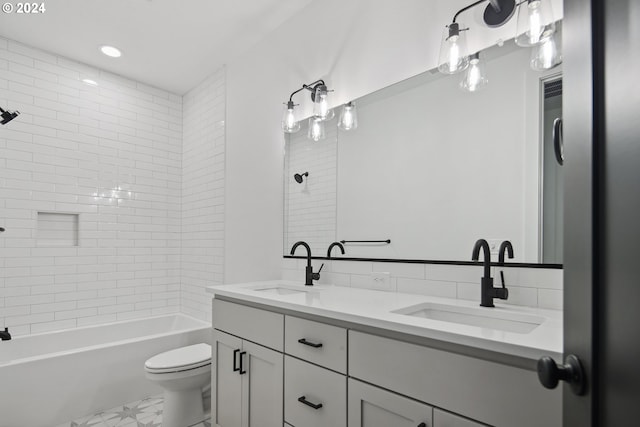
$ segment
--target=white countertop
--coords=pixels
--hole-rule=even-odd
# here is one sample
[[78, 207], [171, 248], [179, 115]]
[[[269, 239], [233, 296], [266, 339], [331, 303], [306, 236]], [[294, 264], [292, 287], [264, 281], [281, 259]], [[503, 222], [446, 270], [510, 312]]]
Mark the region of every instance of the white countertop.
[[[496, 308], [481, 308], [483, 314], [486, 309], [488, 314], [498, 316], [511, 316], [526, 315], [541, 318], [542, 323], [529, 333], [515, 333], [485, 327], [466, 325], [395, 313], [393, 311], [423, 303], [442, 304], [456, 307], [462, 310], [479, 308], [479, 302], [433, 297], [420, 295], [327, 285], [304, 286], [296, 282], [278, 280], [208, 287], [208, 292], [230, 298], [334, 319], [442, 341], [529, 359], [537, 359], [543, 356], [550, 356], [557, 360], [562, 360], [563, 337], [562, 311], [558, 311], [506, 305], [495, 300]], [[256, 290], [275, 287], [291, 289], [294, 293], [283, 295], [273, 292]]]

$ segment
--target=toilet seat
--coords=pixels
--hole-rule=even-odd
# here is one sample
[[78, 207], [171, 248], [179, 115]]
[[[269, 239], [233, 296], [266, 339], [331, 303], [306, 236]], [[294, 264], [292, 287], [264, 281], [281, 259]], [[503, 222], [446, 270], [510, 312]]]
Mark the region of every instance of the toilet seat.
[[152, 373], [164, 373], [179, 372], [191, 370], [206, 366], [211, 364], [211, 348], [209, 344], [201, 343], [164, 352], [150, 358], [145, 363], [145, 371]]

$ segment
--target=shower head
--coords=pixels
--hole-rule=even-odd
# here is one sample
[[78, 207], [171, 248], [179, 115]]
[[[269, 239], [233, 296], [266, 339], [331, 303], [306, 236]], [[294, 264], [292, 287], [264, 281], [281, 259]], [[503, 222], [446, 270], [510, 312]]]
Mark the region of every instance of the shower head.
[[297, 183], [302, 183], [303, 181], [303, 177], [308, 177], [309, 173], [307, 172], [306, 172], [302, 174], [294, 174], [294, 178]]
[[20, 114], [18, 111], [11, 112], [7, 110], [5, 110], [0, 107], [0, 111], [1, 119], [0, 123], [1, 125], [5, 125], [6, 124], [12, 120]]

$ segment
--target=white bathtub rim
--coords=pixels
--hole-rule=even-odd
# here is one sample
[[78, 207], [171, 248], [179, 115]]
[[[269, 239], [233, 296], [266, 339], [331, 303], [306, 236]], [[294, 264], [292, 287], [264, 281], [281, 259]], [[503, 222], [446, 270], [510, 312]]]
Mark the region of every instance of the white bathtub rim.
[[202, 325], [189, 327], [154, 334], [142, 335], [138, 337], [115, 341], [83, 347], [74, 348], [67, 350], [54, 352], [12, 360], [5, 362], [0, 361], [0, 368], [3, 368], [36, 361], [46, 359], [65, 356], [76, 353], [101, 349], [118, 345], [124, 345], [141, 341], [142, 340], [149, 340], [161, 337], [166, 337], [184, 333], [187, 331], [196, 331], [211, 328], [211, 324], [207, 322], [182, 313], [175, 313], [171, 314], [167, 314], [130, 319], [106, 323], [102, 324], [90, 325], [74, 328], [70, 328], [53, 331], [21, 336], [15, 339], [35, 337], [46, 335], [58, 334], [70, 331], [82, 330], [129, 323], [140, 320], [150, 320], [175, 316], [182, 316]]

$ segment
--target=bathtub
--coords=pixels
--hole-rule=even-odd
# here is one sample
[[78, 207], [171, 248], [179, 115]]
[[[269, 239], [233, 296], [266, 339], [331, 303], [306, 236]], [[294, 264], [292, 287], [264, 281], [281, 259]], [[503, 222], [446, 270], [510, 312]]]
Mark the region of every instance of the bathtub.
[[46, 333], [14, 338], [13, 340], [0, 342], [0, 427], [49, 427], [125, 403], [163, 392], [160, 388], [145, 378], [144, 363], [146, 359], [162, 351], [199, 342], [211, 342], [211, 328], [209, 324], [184, 315], [175, 314]]

